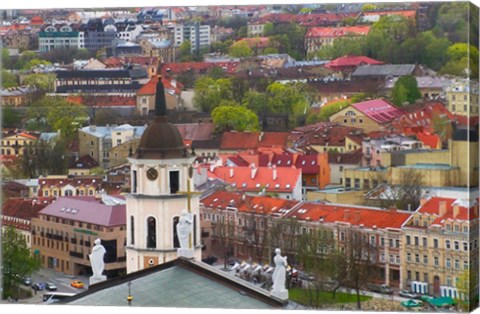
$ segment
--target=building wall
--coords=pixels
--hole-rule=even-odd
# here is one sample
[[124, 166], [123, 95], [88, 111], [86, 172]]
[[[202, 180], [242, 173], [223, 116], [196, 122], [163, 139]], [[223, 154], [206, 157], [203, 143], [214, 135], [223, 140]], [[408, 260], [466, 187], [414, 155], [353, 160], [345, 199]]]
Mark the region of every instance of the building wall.
[[[411, 288], [411, 281], [427, 283], [428, 294], [439, 296], [441, 286], [455, 288], [456, 283], [468, 268], [470, 263], [469, 256], [469, 251], [470, 241], [468, 232], [463, 232], [463, 226], [469, 227], [467, 222], [454, 221], [450, 222], [453, 225], [450, 231], [432, 227], [423, 227], [424, 222], [430, 226], [433, 217], [422, 215], [417, 213], [413, 215], [408, 224], [402, 228], [404, 246], [403, 251], [404, 258], [402, 262], [403, 273], [402, 280], [405, 288]], [[435, 277], [438, 277], [437, 289], [435, 289]], [[454, 232], [456, 224], [460, 228], [458, 232]], [[450, 248], [446, 248], [448, 240]], [[418, 244], [416, 244], [416, 238], [418, 238]]]
[[461, 180], [459, 168], [454, 168], [445, 170], [441, 169], [425, 169], [398, 167], [391, 167], [391, 183], [395, 185], [405, 183], [405, 179], [411, 171], [414, 171], [420, 175], [422, 179], [422, 185], [424, 186], [439, 187], [456, 186], [460, 185]]
[[30, 145], [34, 144], [34, 140], [26, 137], [20, 136], [17, 134], [9, 136], [8, 136], [2, 139], [1, 142], [1, 155], [11, 156], [15, 156], [16, 155], [20, 156], [24, 155], [24, 147]]
[[133, 139], [118, 145], [117, 145], [109, 150], [109, 167], [116, 167], [121, 165], [127, 163], [127, 159], [131, 154], [135, 153], [141, 139]]
[[96, 161], [101, 165], [102, 157], [100, 153], [101, 138], [95, 136], [80, 130], [78, 131], [79, 145], [79, 156], [89, 155]]
[[331, 193], [319, 191], [308, 191], [306, 199], [308, 201], [313, 201], [320, 200], [340, 204], [347, 204], [356, 205], [360, 204], [364, 202], [364, 191], [348, 191], [336, 193]]
[[329, 118], [329, 121], [338, 123], [342, 125], [353, 127], [362, 128], [366, 133], [382, 129], [382, 125], [376, 122], [368, 117], [358, 110], [350, 106], [336, 113]]
[[391, 172], [387, 170], [369, 170], [366, 168], [354, 168], [352, 169], [345, 169], [344, 174], [343, 182], [343, 186], [349, 188], [363, 189], [367, 190], [373, 188], [379, 184], [382, 184], [383, 181], [391, 178]]
[[103, 241], [116, 240], [117, 250], [117, 261], [105, 264], [105, 271], [118, 270], [125, 269], [125, 226], [109, 227], [83, 223], [78, 221], [62, 219], [44, 215], [40, 215], [39, 218], [32, 218], [32, 253], [39, 254], [42, 266], [69, 275], [78, 275], [90, 273], [90, 261], [88, 257], [94, 244], [94, 240], [99, 238]]

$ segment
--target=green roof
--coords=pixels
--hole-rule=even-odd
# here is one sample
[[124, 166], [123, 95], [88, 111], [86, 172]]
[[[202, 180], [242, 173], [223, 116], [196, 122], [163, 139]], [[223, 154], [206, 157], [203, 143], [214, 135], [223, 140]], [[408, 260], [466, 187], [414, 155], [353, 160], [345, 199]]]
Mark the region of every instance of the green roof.
[[[116, 279], [113, 285], [106, 282], [93, 286], [91, 290], [73, 297], [71, 301], [61, 302], [71, 305], [96, 306], [128, 306], [127, 298], [128, 294], [128, 282], [131, 282], [132, 306], [157, 307], [204, 308], [253, 309], [268, 309], [281, 308], [282, 304], [271, 298], [267, 294], [259, 295], [257, 289], [239, 283], [239, 279], [229, 275], [222, 274], [220, 270], [214, 270], [197, 262], [192, 267], [188, 266], [189, 261], [179, 263], [175, 263], [169, 267], [155, 271], [145, 275], [128, 278], [131, 274], [120, 280]], [[103, 283], [106, 287], [100, 287]]]

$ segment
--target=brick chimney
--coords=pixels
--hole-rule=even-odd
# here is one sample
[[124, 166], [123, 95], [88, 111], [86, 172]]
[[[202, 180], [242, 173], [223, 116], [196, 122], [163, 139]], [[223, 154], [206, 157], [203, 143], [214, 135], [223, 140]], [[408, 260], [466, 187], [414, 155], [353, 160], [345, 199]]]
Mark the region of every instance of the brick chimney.
[[458, 216], [460, 212], [460, 208], [458, 204], [455, 204], [453, 207], [453, 218], [457, 218], [457, 216]]
[[439, 204], [439, 216], [441, 217], [445, 215], [447, 211], [447, 205], [446, 201], [440, 201]]

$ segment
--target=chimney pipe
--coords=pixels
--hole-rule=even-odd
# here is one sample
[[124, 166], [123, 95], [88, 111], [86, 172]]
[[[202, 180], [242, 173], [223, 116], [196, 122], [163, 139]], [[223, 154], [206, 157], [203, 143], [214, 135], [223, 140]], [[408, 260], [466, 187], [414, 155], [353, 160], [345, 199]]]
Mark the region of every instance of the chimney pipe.
[[230, 177], [231, 179], [234, 175], [234, 171], [233, 167], [230, 167]]
[[455, 218], [459, 215], [460, 211], [460, 207], [458, 205], [454, 205], [453, 208], [453, 218]]
[[258, 169], [256, 168], [254, 163], [252, 163], [251, 166], [251, 179], [254, 179], [256, 175]]
[[276, 180], [277, 178], [277, 170], [275, 165], [273, 165], [272, 170], [273, 168], [272, 172], [273, 170], [273, 180]]

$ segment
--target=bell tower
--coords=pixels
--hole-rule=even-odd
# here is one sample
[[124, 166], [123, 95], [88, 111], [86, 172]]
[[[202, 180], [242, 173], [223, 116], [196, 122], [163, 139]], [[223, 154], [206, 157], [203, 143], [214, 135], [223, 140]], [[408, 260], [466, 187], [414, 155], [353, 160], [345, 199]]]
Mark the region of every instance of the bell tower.
[[193, 180], [191, 180], [191, 169], [195, 156], [188, 153], [181, 135], [176, 127], [167, 121], [165, 94], [161, 78], [159, 76], [156, 89], [155, 112], [155, 119], [146, 129], [141, 137], [139, 145], [134, 155], [128, 159], [131, 165], [131, 192], [127, 197], [126, 207], [127, 233], [126, 253], [127, 259], [127, 274], [136, 271], [176, 259], [179, 242], [176, 230], [176, 225], [180, 218], [182, 210], [190, 210], [193, 223], [193, 231], [191, 235], [190, 247], [194, 252], [194, 259], [201, 260], [199, 208], [199, 195], [195, 193], [185, 193], [181, 191], [193, 191]]

